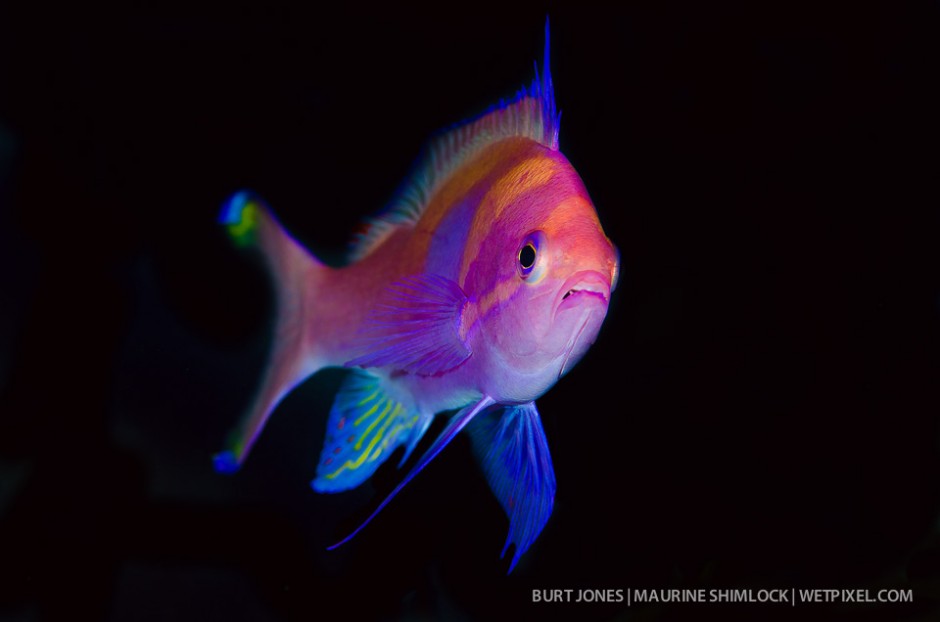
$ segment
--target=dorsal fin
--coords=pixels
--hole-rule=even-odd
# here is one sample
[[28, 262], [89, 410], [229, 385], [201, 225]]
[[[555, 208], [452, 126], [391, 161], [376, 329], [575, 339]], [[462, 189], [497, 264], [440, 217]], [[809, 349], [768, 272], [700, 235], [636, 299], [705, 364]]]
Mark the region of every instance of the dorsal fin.
[[553, 150], [558, 150], [558, 133], [560, 114], [556, 109], [549, 60], [549, 23], [546, 17], [543, 65], [541, 77], [536, 64], [534, 80], [529, 88], [523, 87], [512, 100], [495, 105], [478, 117], [443, 131], [429, 142], [410, 179], [397, 196], [384, 210], [364, 223], [364, 230], [356, 234], [349, 260], [356, 261], [368, 255], [399, 225], [418, 221], [434, 194], [456, 169], [488, 146], [508, 137], [525, 137], [530, 138]]

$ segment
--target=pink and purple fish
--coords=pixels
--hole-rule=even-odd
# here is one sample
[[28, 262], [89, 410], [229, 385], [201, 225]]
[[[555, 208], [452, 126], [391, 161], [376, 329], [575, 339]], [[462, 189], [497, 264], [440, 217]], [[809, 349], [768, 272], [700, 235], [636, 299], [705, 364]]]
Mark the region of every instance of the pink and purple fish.
[[355, 535], [465, 427], [484, 475], [508, 516], [511, 528], [503, 551], [516, 544], [510, 571], [540, 533], [552, 510], [556, 486], [549, 450], [535, 402], [579, 361], [599, 333], [618, 274], [618, 252], [603, 231], [588, 193], [574, 168], [558, 150], [558, 119], [548, 61], [548, 23], [542, 73], [512, 101], [434, 139], [413, 179], [392, 205], [372, 220], [356, 242], [348, 266], [328, 268], [289, 236], [258, 197], [240, 191], [226, 203], [220, 219], [238, 245], [259, 247], [275, 280], [278, 307], [273, 351], [259, 391], [227, 450], [215, 456], [215, 467], [223, 473], [238, 470], [278, 402], [307, 377], [326, 367], [350, 368], [329, 413], [326, 437], [312, 485], [317, 492], [337, 493], [360, 485], [401, 445], [405, 449], [399, 466], [405, 463], [438, 412], [457, 410], [441, 434], [372, 515], [337, 547]]

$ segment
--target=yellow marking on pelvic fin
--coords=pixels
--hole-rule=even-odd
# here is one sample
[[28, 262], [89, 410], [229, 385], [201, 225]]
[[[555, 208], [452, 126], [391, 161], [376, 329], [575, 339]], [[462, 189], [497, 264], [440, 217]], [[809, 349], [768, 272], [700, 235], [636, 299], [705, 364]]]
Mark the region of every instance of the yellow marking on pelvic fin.
[[[362, 465], [373, 450], [387, 428], [396, 418], [402, 407], [399, 403], [395, 410], [384, 425], [373, 438], [365, 451], [363, 451], [355, 461], [348, 460], [335, 471], [331, 474], [325, 475], [325, 479], [335, 479], [340, 473], [348, 468], [353, 470]], [[359, 444], [356, 445], [358, 450]]]
[[388, 444], [388, 440], [393, 439], [404, 429], [411, 429], [419, 418], [416, 414], [410, 421], [396, 425], [389, 433], [387, 437], [387, 440], [376, 454], [372, 458], [373, 460], [380, 454], [382, 449]]
[[402, 408], [402, 407], [399, 403], [389, 416], [385, 424], [378, 430], [364, 453], [368, 454], [382, 437], [385, 432], [391, 423], [395, 421]]
[[[391, 408], [392, 404], [391, 400], [385, 399], [385, 407], [381, 413], [368, 427], [364, 432], [353, 448], [358, 451], [361, 447], [364, 439], [387, 414]], [[378, 403], [375, 408], [377, 408], [382, 402]]]
[[377, 388], [372, 394], [362, 400], [362, 401], [358, 402], [357, 406], [362, 406], [371, 401], [378, 395], [380, 389]]
[[[403, 424], [398, 424], [385, 436], [385, 440], [370, 457], [368, 461], [374, 461], [395, 437], [404, 426]], [[391, 422], [397, 419], [398, 414], [402, 409], [400, 403], [391, 414], [383, 429], [379, 430], [367, 449], [366, 453], [372, 449], [378, 441], [382, 439], [385, 430]]]
[[362, 421], [373, 414], [378, 408], [378, 407], [382, 405], [382, 401], [378, 400], [375, 405], [374, 405], [366, 412], [354, 421], [354, 426], [358, 426]]

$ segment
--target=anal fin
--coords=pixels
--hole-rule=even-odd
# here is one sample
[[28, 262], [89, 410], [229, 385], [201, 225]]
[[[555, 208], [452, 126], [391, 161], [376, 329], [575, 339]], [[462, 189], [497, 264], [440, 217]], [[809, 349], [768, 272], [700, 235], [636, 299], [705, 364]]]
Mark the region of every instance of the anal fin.
[[356, 487], [372, 475], [397, 447], [413, 439], [414, 432], [426, 429], [426, 419], [416, 409], [409, 395], [404, 391], [397, 391], [392, 382], [362, 370], [352, 370], [343, 383], [335, 399], [329, 415], [326, 436], [312, 487], [319, 492], [337, 492]]
[[478, 414], [493, 403], [492, 397], [485, 396], [477, 402], [466, 407], [454, 414], [445, 429], [400, 483], [392, 490], [372, 513], [350, 534], [338, 542], [328, 547], [330, 551], [349, 541], [377, 516], [381, 511], [423, 468], [427, 466], [460, 431]]

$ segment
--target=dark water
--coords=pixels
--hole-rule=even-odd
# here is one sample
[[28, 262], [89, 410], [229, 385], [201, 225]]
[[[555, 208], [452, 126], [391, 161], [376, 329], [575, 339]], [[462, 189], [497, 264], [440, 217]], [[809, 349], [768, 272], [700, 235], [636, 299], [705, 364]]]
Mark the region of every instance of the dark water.
[[[219, 12], [159, 7], [56, 13], [0, 8], [0, 388], [0, 619], [203, 620], [420, 619], [806, 619], [927, 620], [940, 614], [940, 398], [940, 194], [937, 183], [940, 4], [886, 3], [846, 9], [636, 6], [613, 10], [534, 4], [483, 10], [359, 8], [342, 14], [248, 2]], [[405, 176], [426, 135], [513, 93], [530, 76], [549, 11], [562, 149], [582, 175], [624, 263], [621, 281], [599, 340], [575, 370], [539, 401], [559, 483], [554, 513], [541, 537], [509, 578], [499, 555], [508, 525], [459, 438], [358, 538], [334, 553], [324, 549], [363, 518], [401, 475], [390, 465], [354, 493], [325, 497], [310, 490], [328, 408], [342, 374], [324, 372], [297, 390], [280, 406], [243, 471], [233, 478], [214, 474], [209, 458], [252, 395], [269, 346], [270, 288], [257, 264], [231, 247], [213, 222], [221, 202], [235, 189], [250, 187], [265, 196], [288, 228], [318, 253], [335, 261], [359, 218], [382, 205]], [[902, 588], [913, 592], [911, 604], [659, 605], [532, 603], [532, 589], [595, 589]]]

